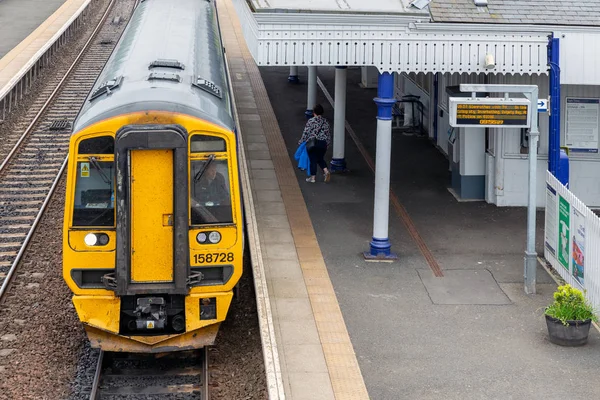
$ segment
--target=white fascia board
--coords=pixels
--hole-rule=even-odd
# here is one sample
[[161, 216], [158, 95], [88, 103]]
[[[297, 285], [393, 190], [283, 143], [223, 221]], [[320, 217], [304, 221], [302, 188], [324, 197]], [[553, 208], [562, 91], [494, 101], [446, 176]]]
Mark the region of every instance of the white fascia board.
[[429, 22], [421, 21], [414, 24], [414, 29], [421, 31], [442, 31], [483, 32], [490, 33], [494, 32], [507, 33], [513, 32], [524, 33], [541, 33], [549, 35], [553, 34], [556, 36], [564, 32], [589, 32], [591, 33], [598, 32], [599, 27], [593, 26], [578, 26], [556, 25], [539, 25], [517, 24], [496, 24], [466, 23], [464, 24], [458, 23]]
[[263, 25], [305, 25], [310, 22], [312, 24], [342, 26], [352, 25], [365, 26], [396, 26], [394, 25], [407, 26], [411, 23], [415, 23], [428, 20], [425, 17], [417, 18], [417, 16], [397, 15], [391, 14], [387, 15], [377, 14], [362, 14], [354, 13], [350, 14], [328, 13], [253, 13], [253, 16], [257, 23]]
[[[393, 15], [340, 14], [252, 13], [244, 0], [233, 0], [239, 15], [249, 49], [259, 66], [315, 65], [332, 66], [375, 66], [382, 72], [430, 72], [540, 75], [548, 73], [547, 60], [547, 47], [549, 31], [491, 30], [490, 25], [424, 23], [422, 18]], [[487, 53], [494, 55], [496, 68], [486, 69], [484, 60]]]

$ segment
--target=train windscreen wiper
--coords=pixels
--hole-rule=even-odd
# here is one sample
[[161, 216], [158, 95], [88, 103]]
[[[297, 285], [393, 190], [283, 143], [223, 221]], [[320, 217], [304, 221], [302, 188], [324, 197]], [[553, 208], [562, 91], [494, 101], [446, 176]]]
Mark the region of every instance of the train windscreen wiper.
[[105, 183], [112, 186], [112, 182], [103, 171], [96, 158], [92, 156], [88, 157], [88, 158], [93, 167], [98, 171], [101, 176], [101, 177]]
[[212, 162], [215, 158], [215, 154], [210, 154], [207, 161], [204, 165], [202, 169], [196, 174], [194, 178], [194, 182], [195, 182], [199, 181], [202, 177], [207, 168]]

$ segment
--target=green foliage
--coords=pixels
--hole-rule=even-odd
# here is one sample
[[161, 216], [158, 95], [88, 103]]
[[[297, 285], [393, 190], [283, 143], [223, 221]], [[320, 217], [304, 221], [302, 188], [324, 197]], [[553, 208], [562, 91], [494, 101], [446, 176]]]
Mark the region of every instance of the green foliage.
[[566, 321], [582, 321], [590, 319], [597, 322], [597, 318], [590, 303], [586, 301], [584, 295], [581, 291], [566, 284], [567, 285], [559, 286], [554, 295], [554, 302], [545, 310], [545, 314], [557, 319], [561, 321], [564, 325], [568, 325]]

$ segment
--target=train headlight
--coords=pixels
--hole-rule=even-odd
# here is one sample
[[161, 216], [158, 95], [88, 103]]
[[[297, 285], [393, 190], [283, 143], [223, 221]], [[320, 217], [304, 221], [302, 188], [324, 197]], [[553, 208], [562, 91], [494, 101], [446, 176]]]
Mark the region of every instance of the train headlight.
[[87, 246], [94, 246], [96, 245], [98, 241], [98, 237], [94, 234], [93, 233], [89, 233], [84, 237], [84, 241]]
[[89, 233], [84, 237], [84, 241], [86, 245], [91, 247], [94, 246], [104, 246], [108, 244], [109, 242], [109, 237], [107, 234], [103, 233]]
[[202, 244], [206, 242], [207, 238], [207, 234], [205, 232], [201, 232], [197, 234], [196, 238], [198, 243]]
[[210, 243], [215, 244], [219, 243], [221, 239], [221, 235], [219, 232], [216, 231], [210, 232], [209, 237], [208, 236]]

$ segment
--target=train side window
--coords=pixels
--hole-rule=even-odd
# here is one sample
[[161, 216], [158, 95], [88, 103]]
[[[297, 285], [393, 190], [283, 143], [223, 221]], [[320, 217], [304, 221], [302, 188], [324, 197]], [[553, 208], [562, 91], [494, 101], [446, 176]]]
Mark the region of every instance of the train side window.
[[79, 154], [114, 154], [114, 138], [111, 136], [101, 136], [83, 140], [79, 142], [78, 151]]
[[74, 197], [73, 226], [114, 226], [114, 162], [97, 161], [91, 156], [88, 161], [77, 162], [77, 174]]
[[231, 193], [227, 160], [199, 160], [191, 162], [190, 202], [191, 214], [191, 225], [229, 223], [233, 222], [232, 214]]
[[191, 137], [190, 149], [191, 153], [202, 153], [206, 152], [210, 153], [219, 152], [226, 152], [226, 143], [224, 139], [214, 136], [206, 135], [202, 135], [196, 134]]

